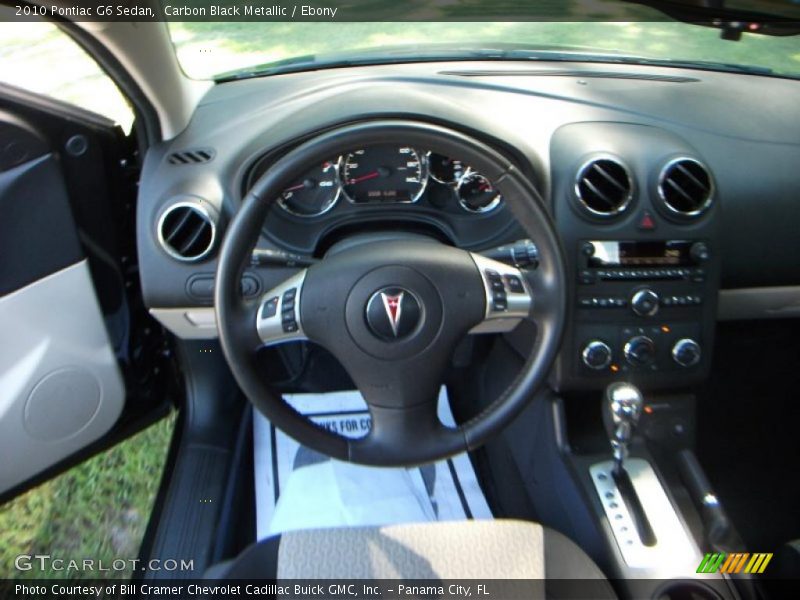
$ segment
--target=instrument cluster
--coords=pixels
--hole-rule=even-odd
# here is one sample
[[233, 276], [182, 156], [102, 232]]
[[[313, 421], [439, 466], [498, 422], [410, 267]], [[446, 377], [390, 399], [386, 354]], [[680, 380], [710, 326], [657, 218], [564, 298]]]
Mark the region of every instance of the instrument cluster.
[[431, 203], [445, 205], [451, 196], [463, 211], [477, 214], [488, 213], [499, 207], [503, 200], [499, 192], [487, 178], [457, 159], [430, 152], [422, 152], [411, 147], [388, 144], [379, 144], [349, 152], [310, 169], [290, 185], [281, 195], [277, 203], [283, 211], [300, 218], [318, 217], [330, 211], [342, 200], [357, 205], [417, 203], [427, 191]]

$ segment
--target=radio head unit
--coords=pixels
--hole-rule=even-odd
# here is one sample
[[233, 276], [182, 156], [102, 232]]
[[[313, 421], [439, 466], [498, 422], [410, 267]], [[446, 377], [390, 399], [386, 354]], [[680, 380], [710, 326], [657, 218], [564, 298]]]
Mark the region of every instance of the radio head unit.
[[666, 241], [651, 241], [586, 241], [584, 248], [584, 254], [588, 257], [587, 268], [658, 266], [691, 266], [697, 263], [692, 255], [693, 242], [672, 240]]

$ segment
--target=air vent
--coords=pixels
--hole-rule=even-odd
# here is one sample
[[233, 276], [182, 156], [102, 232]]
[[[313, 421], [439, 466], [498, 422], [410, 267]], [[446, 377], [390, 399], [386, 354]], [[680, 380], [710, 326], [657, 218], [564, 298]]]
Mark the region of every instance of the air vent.
[[169, 154], [167, 160], [169, 164], [176, 165], [182, 165], [201, 164], [211, 161], [215, 155], [214, 149], [210, 148], [198, 148], [179, 151]]
[[679, 158], [669, 162], [664, 168], [659, 179], [658, 192], [666, 207], [671, 213], [685, 217], [695, 217], [703, 213], [711, 204], [713, 197], [713, 184], [710, 174], [703, 164], [693, 158]]
[[197, 261], [207, 256], [213, 248], [216, 236], [216, 227], [213, 220], [205, 208], [198, 203], [182, 202], [171, 205], [162, 215], [157, 228], [159, 241], [166, 252], [172, 257], [182, 261]]
[[594, 216], [608, 217], [620, 214], [626, 209], [632, 199], [633, 191], [633, 183], [628, 169], [619, 160], [608, 158], [598, 158], [587, 163], [579, 170], [575, 184], [575, 192], [582, 207]]

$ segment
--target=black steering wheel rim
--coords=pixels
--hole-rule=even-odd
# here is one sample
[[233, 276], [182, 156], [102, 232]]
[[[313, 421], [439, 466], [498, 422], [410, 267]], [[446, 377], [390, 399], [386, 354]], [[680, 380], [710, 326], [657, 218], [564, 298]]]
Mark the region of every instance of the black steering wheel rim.
[[[316, 136], [290, 152], [274, 164], [254, 185], [228, 227], [220, 252], [216, 277], [215, 308], [221, 346], [235, 378], [252, 404], [276, 426], [306, 446], [337, 459], [372, 465], [408, 465], [425, 463], [478, 447], [494, 436], [525, 408], [547, 376], [560, 346], [566, 310], [566, 279], [563, 253], [556, 229], [540, 195], [513, 163], [491, 147], [471, 137], [444, 127], [416, 121], [379, 120], [341, 126]], [[364, 447], [316, 425], [298, 413], [272, 391], [259, 372], [255, 351], [261, 344], [254, 323], [249, 321], [254, 307], [241, 298], [239, 283], [270, 207], [303, 167], [321, 162], [348, 149], [394, 141], [409, 146], [457, 157], [480, 172], [496, 185], [517, 220], [539, 249], [540, 261], [534, 277], [527, 280], [533, 289], [536, 312], [537, 335], [533, 350], [517, 376], [504, 393], [479, 414], [441, 438], [440, 443], [414, 444], [407, 448], [391, 447], [378, 452], [364, 451]]]

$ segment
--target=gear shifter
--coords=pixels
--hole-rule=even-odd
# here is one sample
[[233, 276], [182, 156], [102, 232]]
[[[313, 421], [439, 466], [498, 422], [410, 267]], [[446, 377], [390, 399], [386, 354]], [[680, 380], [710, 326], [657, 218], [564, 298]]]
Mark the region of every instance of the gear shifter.
[[624, 471], [624, 461], [628, 455], [628, 448], [641, 415], [643, 404], [643, 397], [639, 389], [631, 384], [623, 382], [611, 383], [606, 389], [603, 410], [603, 420], [612, 446], [615, 466], [613, 471], [617, 476]]
[[606, 389], [603, 406], [603, 418], [613, 451], [614, 465], [612, 475], [623, 501], [628, 509], [640, 539], [645, 546], [654, 546], [656, 539], [643, 507], [628, 473], [625, 469], [624, 462], [628, 455], [628, 449], [643, 409], [643, 396], [638, 388], [628, 383], [619, 382], [610, 384]]

